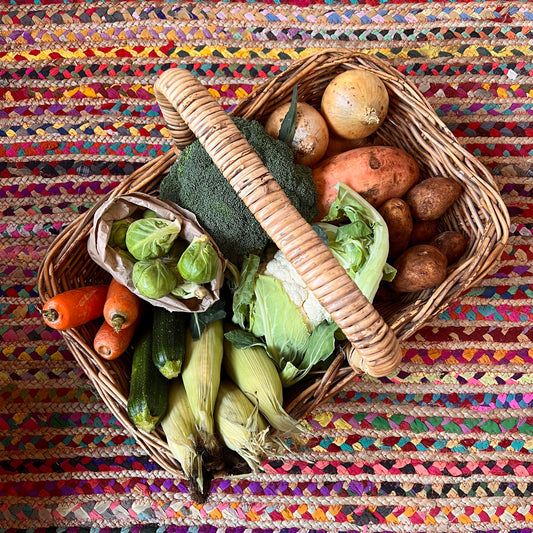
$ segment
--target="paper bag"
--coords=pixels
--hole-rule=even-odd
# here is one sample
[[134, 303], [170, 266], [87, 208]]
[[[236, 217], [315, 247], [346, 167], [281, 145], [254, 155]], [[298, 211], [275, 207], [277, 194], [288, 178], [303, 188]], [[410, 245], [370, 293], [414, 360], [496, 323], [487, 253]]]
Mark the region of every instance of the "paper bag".
[[[94, 261], [111, 275], [118, 282], [127, 287], [134, 293], [144, 300], [155, 306], [164, 307], [170, 311], [191, 312], [199, 312], [204, 311], [220, 298], [220, 292], [224, 279], [224, 272], [226, 263], [215, 242], [200, 226], [194, 214], [170, 202], [142, 193], [132, 193], [111, 198], [101, 205], [94, 215], [93, 224], [87, 244], [89, 254]], [[150, 209], [157, 213], [160, 217], [169, 220], [182, 219], [182, 227], [179, 237], [189, 243], [197, 236], [208, 235], [219, 257], [219, 266], [216, 277], [210, 283], [205, 285], [209, 293], [201, 300], [196, 298], [180, 300], [172, 295], [168, 295], [156, 300], [144, 297], [138, 291], [134, 285], [132, 279], [133, 262], [121, 255], [111, 247], [107, 245], [113, 221], [137, 215], [140, 219], [140, 213], [146, 209]]]

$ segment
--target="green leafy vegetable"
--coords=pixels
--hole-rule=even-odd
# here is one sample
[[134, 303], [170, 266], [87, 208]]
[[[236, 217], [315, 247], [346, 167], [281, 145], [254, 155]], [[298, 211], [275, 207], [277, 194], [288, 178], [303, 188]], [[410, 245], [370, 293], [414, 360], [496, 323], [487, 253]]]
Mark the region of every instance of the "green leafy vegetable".
[[279, 139], [289, 145], [291, 145], [295, 135], [297, 120], [297, 84], [293, 89], [291, 103], [287, 113], [284, 118], [280, 126], [278, 137]]
[[228, 331], [224, 334], [225, 338], [229, 341], [238, 349], [243, 349], [248, 348], [254, 346], [261, 346], [265, 347], [264, 342], [259, 339], [251, 332], [240, 329], [236, 329]]
[[136, 263], [136, 260], [128, 251], [117, 246], [113, 248], [117, 254], [123, 258], [121, 259], [128, 261], [132, 263]]
[[[277, 366], [283, 384], [286, 388], [301, 379], [317, 364], [331, 355], [335, 346], [335, 334], [337, 327], [335, 322], [318, 320], [317, 325], [311, 325], [309, 318], [301, 307], [294, 303], [280, 280], [266, 273], [259, 273], [259, 256], [250, 256], [244, 261], [241, 282], [233, 297], [233, 321], [241, 326], [242, 330], [229, 331], [226, 336], [231, 343], [238, 348], [248, 348], [254, 346], [262, 346]], [[288, 267], [285, 278], [293, 274]], [[281, 262], [276, 268], [286, 263]]]
[[250, 308], [254, 297], [254, 290], [255, 278], [257, 274], [260, 263], [260, 257], [254, 254], [250, 254], [244, 261], [240, 277], [240, 281], [234, 293], [233, 302], [233, 321], [244, 329], [249, 329]]
[[214, 279], [217, 273], [219, 264], [219, 258], [214, 248], [206, 234], [193, 239], [181, 256], [177, 264], [177, 268], [179, 273], [185, 280], [200, 284], [209, 282]]
[[135, 286], [141, 295], [151, 299], [158, 299], [169, 294], [175, 288], [177, 281], [177, 276], [169, 266], [161, 259], [149, 259], [136, 262], [133, 267], [132, 276], [132, 280]]
[[146, 260], [161, 257], [168, 253], [181, 230], [181, 220], [178, 219], [171, 221], [161, 218], [144, 218], [134, 221], [128, 228], [126, 234], [126, 245], [129, 252], [138, 260]]
[[[310, 371], [329, 359], [334, 352], [336, 339], [341, 337], [339, 328], [304, 283], [294, 268], [279, 250], [266, 264], [261, 265], [259, 257], [250, 255], [243, 264], [240, 284], [234, 293], [233, 304], [233, 321], [247, 331], [247, 335], [232, 333], [232, 341], [243, 347], [262, 344], [277, 366], [284, 386], [288, 386], [302, 379]], [[339, 225], [323, 222], [313, 226], [318, 235], [326, 242], [334, 255], [368, 300], [372, 301], [382, 279], [390, 279], [395, 270], [386, 263], [388, 252], [388, 233], [386, 224], [379, 213], [359, 195], [343, 184], [339, 184], [338, 196], [325, 220], [349, 220]]]
[[335, 334], [339, 328], [334, 321], [323, 321], [316, 327], [312, 331], [304, 357], [299, 366], [302, 367], [308, 371], [331, 354], [335, 348]]
[[[395, 274], [395, 269], [386, 263], [389, 247], [389, 239], [387, 225], [377, 210], [372, 206], [360, 195], [343, 183], [339, 183], [337, 197], [330, 207], [329, 213], [318, 226], [324, 231], [327, 236], [330, 250], [369, 301], [373, 301], [382, 279], [391, 280]], [[327, 222], [340, 220], [345, 218], [349, 219], [349, 223], [338, 226]]]
[[156, 212], [151, 209], [145, 209], [142, 214], [142, 218], [159, 218], [159, 216]]
[[108, 245], [113, 248], [117, 247], [124, 250], [126, 249], [126, 234], [129, 227], [135, 219], [129, 217], [122, 219], [113, 221], [110, 231], [108, 241]]
[[281, 365], [281, 361], [285, 359], [301, 359], [305, 351], [310, 333], [301, 313], [291, 300], [278, 279], [264, 275], [260, 275], [256, 278], [255, 287], [255, 295], [254, 310], [251, 316], [251, 330], [256, 336], [265, 338], [265, 342], [270, 356]]
[[208, 293], [207, 288], [200, 284], [193, 282], [184, 280], [178, 282], [176, 286], [170, 293], [180, 299], [189, 299], [194, 298], [203, 299]]
[[168, 261], [177, 264], [177, 262], [187, 247], [188, 245], [187, 241], [181, 238], [176, 238], [171, 247], [165, 256]]
[[226, 317], [225, 302], [221, 299], [219, 299], [206, 310], [202, 312], [191, 313], [189, 329], [190, 329], [192, 339], [195, 340], [199, 339], [203, 331], [208, 324], [217, 320], [221, 320]]

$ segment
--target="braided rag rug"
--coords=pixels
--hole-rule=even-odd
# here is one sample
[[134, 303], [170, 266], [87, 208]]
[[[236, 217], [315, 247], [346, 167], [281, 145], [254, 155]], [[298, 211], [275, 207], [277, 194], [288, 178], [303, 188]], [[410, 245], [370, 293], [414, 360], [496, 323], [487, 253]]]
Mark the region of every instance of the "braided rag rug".
[[[341, 1], [211, 2], [11, 0], [0, 5], [0, 277], [0, 529], [2, 533], [62, 531], [120, 533], [167, 531], [183, 533], [412, 532], [533, 532], [533, 382], [532, 305], [533, 255], [532, 226], [533, 4], [523, 1], [425, 2]], [[335, 46], [361, 50], [388, 60], [415, 83], [460, 142], [490, 169], [499, 185], [512, 219], [511, 239], [493, 271], [404, 344], [404, 360], [395, 375], [380, 380], [362, 377], [307, 418], [319, 443], [304, 453], [292, 451], [282, 460], [269, 460], [264, 474], [215, 481], [209, 501], [201, 506], [190, 501], [185, 484], [169, 475], [150, 459], [114, 418], [66, 348], [59, 333], [43, 326], [35, 280], [39, 264], [55, 236], [138, 166], [171, 149], [171, 139], [153, 98], [153, 84], [160, 70], [179, 65], [199, 76], [226, 109], [250, 92], [253, 86], [285, 69], [294, 60], [319, 49]]]

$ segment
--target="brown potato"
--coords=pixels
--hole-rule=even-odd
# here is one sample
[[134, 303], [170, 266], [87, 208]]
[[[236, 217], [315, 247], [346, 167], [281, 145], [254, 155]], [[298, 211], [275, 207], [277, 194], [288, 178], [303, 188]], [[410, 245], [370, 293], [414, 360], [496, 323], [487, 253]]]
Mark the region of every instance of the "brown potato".
[[393, 290], [390, 286], [390, 282], [389, 284], [384, 282], [379, 285], [378, 289], [374, 298], [374, 303], [381, 302], [383, 303], [388, 302], [396, 302], [398, 299], [398, 293]]
[[438, 231], [438, 225], [436, 220], [431, 220], [427, 221], [413, 221], [413, 227], [410, 238], [409, 245], [423, 244], [427, 244], [431, 239], [437, 235]]
[[443, 282], [446, 277], [447, 261], [445, 256], [440, 250], [433, 246], [425, 244], [421, 244], [409, 248], [401, 254], [399, 258], [395, 261], [394, 266], [397, 270], [396, 276], [391, 283], [391, 288], [398, 292], [416, 292], [436, 286]]
[[459, 197], [462, 191], [462, 185], [451, 178], [441, 177], [432, 177], [424, 180], [413, 186], [407, 193], [404, 198], [406, 202], [410, 207], [412, 215], [415, 220], [435, 220], [442, 216], [453, 204]]
[[468, 244], [468, 240], [461, 232], [451, 231], [445, 231], [435, 236], [429, 243], [439, 249], [446, 257], [449, 264], [455, 263], [464, 253]]
[[389, 233], [389, 253], [388, 257], [393, 259], [397, 257], [407, 248], [413, 227], [413, 223], [409, 207], [405, 201], [400, 198], [391, 198], [383, 203], [380, 207], [379, 211], [386, 223]]

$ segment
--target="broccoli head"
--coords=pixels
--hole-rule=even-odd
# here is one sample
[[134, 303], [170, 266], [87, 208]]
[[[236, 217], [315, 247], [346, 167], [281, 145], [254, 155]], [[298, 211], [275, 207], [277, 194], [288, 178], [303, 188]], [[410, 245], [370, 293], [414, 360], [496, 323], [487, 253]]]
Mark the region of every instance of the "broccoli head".
[[[213, 238], [226, 258], [239, 266], [247, 255], [251, 253], [260, 254], [271, 241], [267, 234], [213, 162], [201, 144], [197, 139], [181, 152], [178, 158], [160, 184], [160, 196], [194, 213], [202, 226]], [[287, 144], [268, 135], [259, 122], [233, 116], [233, 121], [304, 219], [311, 223], [318, 215], [318, 196], [310, 168], [295, 164], [293, 153]]]

